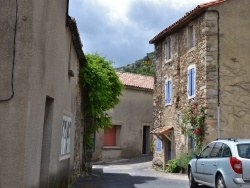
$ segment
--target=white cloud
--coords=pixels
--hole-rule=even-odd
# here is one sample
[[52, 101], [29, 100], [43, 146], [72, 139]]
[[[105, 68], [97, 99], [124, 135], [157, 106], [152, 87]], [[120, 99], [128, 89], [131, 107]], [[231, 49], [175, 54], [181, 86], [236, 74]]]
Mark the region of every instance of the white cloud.
[[132, 63], [139, 59], [144, 57], [146, 53], [153, 51], [153, 45], [149, 45], [148, 41], [163, 29], [167, 27], [183, 16], [187, 12], [193, 9], [199, 4], [210, 1], [208, 0], [70, 0], [70, 15], [76, 18], [76, 19], [82, 40], [84, 52], [97, 52], [115, 62], [116, 67]]
[[128, 13], [130, 9], [133, 5], [135, 3], [144, 3], [142, 2], [150, 3], [153, 5], [168, 6], [173, 8], [179, 11], [181, 11], [181, 9], [188, 9], [193, 8], [197, 5], [206, 2], [210, 1], [208, 0], [91, 0], [91, 3], [95, 3], [103, 8], [105, 8], [107, 12], [106, 12], [110, 19], [110, 21], [114, 21], [118, 22], [122, 21], [124, 23], [129, 23], [130, 21], [128, 18]]

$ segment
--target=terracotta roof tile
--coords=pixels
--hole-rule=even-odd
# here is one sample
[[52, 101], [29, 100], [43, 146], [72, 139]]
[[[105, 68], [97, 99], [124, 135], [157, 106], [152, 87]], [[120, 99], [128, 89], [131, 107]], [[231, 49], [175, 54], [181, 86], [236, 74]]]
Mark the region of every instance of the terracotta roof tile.
[[163, 134], [171, 130], [173, 130], [173, 126], [167, 126], [165, 127], [160, 127], [156, 128], [149, 133], [153, 134]]
[[204, 3], [199, 5], [195, 8], [189, 12], [187, 12], [184, 16], [174, 23], [162, 31], [158, 34], [152, 39], [148, 42], [152, 44], [158, 41], [167, 35], [171, 33], [180, 28], [191, 20], [191, 19], [199, 14], [208, 8], [214, 5], [226, 2], [228, 0], [214, 0], [216, 1], [207, 2], [209, 3]]
[[146, 76], [138, 74], [131, 73], [125, 72], [118, 72], [117, 70], [117, 74], [122, 83], [126, 86], [130, 86], [140, 88], [153, 90], [154, 88], [154, 78], [151, 76]]

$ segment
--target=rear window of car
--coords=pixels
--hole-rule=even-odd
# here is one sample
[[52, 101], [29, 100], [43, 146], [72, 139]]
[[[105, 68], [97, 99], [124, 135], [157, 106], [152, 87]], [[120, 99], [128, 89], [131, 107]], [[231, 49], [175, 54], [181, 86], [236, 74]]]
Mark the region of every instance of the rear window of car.
[[249, 143], [245, 144], [239, 144], [237, 145], [238, 155], [242, 158], [250, 158], [250, 143], [248, 144]]

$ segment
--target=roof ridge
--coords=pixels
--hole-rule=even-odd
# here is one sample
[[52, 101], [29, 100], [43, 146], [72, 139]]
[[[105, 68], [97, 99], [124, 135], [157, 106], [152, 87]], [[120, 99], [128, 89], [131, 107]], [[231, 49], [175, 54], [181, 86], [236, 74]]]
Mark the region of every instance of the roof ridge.
[[153, 38], [148, 42], [151, 44], [152, 44], [156, 42], [162, 38], [169, 33], [173, 32], [173, 31], [179, 27], [184, 26], [182, 25], [188, 22], [189, 22], [190, 18], [192, 18], [192, 16], [194, 16], [200, 13], [206, 9], [214, 5], [228, 1], [229, 0], [215, 0], [213, 1], [209, 1], [209, 2], [197, 5], [196, 7], [188, 12], [185, 13], [183, 17], [182, 17], [178, 20], [160, 32]]
[[146, 75], [135, 73], [127, 72], [123, 72], [118, 70], [117, 72], [116, 70], [116, 72], [124, 74], [125, 73], [126, 74], [130, 74], [142, 76], [147, 77], [154, 77], [152, 76]]

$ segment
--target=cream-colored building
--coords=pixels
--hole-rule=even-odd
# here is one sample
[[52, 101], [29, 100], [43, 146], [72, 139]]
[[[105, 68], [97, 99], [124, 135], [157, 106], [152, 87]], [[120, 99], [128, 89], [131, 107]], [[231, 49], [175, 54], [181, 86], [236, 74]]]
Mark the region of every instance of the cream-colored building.
[[77, 165], [81, 159], [76, 162], [77, 157], [81, 156], [79, 149], [74, 150], [74, 145], [78, 148], [80, 148], [81, 139], [79, 130], [81, 126], [80, 95], [78, 80], [78, 68], [84, 63], [85, 59], [75, 21], [68, 16], [68, 0], [58, 1], [54, 0], [44, 1], [32, 1], [34, 0], [23, 1], [7, 0], [9, 1], [1, 1], [0, 12], [0, 58], [0, 149], [0, 187], [4, 188], [59, 187], [66, 186], [71, 178], [80, 171], [80, 165]]
[[205, 137], [204, 144], [219, 137], [224, 137], [249, 138], [250, 118], [249, 112], [250, 98], [250, 66], [249, 61], [250, 55], [249, 51], [250, 47], [250, 22], [249, 18], [250, 14], [250, 0], [218, 0], [199, 5], [195, 8], [187, 13], [177, 21], [162, 31], [149, 41], [155, 45], [156, 57], [156, 80], [154, 98], [155, 107], [154, 122], [154, 129], [152, 133], [162, 139], [155, 144], [160, 147], [155, 152], [155, 157], [161, 159], [164, 163], [168, 160], [174, 158], [184, 152], [188, 152], [192, 147], [187, 136], [182, 131], [179, 125], [186, 107], [193, 102], [205, 106], [206, 119], [205, 124]]
[[123, 158], [135, 157], [151, 153], [151, 145], [152, 137], [150, 134], [150, 130], [152, 129], [153, 113], [153, 94], [154, 78], [150, 76], [145, 76], [137, 74], [122, 72], [117, 72], [119, 78], [125, 87], [120, 98], [120, 102], [112, 109], [107, 112], [112, 119], [112, 128], [105, 131], [101, 130], [96, 134], [95, 139], [95, 147], [93, 155], [93, 161]]

